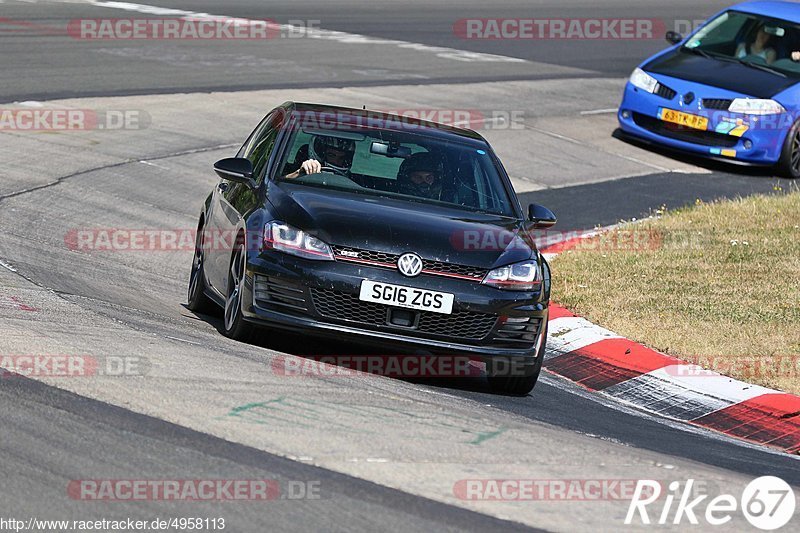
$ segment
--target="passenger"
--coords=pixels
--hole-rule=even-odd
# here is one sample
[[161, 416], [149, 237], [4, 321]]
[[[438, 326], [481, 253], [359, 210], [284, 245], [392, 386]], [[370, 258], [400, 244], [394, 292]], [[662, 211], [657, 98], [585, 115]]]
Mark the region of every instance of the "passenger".
[[442, 158], [430, 152], [421, 152], [412, 155], [401, 163], [397, 176], [399, 192], [407, 195], [437, 200], [441, 200], [443, 168]]

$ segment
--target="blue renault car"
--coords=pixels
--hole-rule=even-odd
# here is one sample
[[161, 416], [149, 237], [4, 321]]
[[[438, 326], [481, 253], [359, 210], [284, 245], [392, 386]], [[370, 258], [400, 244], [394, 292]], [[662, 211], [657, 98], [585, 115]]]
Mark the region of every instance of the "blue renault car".
[[681, 151], [741, 164], [775, 166], [780, 173], [791, 178], [800, 178], [800, 27], [800, 3], [779, 1], [756, 1], [736, 5], [713, 16], [686, 38], [675, 32], [667, 32], [667, 39], [673, 46], [648, 59], [634, 70], [625, 88], [618, 115], [621, 132], [642, 141]]

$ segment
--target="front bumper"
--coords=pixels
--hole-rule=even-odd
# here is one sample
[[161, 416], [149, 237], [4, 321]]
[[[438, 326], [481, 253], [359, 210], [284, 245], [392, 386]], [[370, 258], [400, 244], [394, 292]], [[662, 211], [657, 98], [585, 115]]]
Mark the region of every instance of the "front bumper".
[[[249, 257], [242, 308], [246, 321], [271, 327], [368, 345], [371, 349], [380, 348], [418, 354], [469, 354], [484, 358], [502, 356], [535, 360], [539, 339], [547, 322], [548, 304], [540, 292], [514, 292], [498, 290], [475, 282], [424, 275], [414, 278], [405, 278], [395, 270], [366, 266], [340, 261], [312, 261], [277, 252], [263, 252]], [[455, 294], [453, 313], [449, 315], [404, 310], [358, 300], [360, 285], [364, 279]]]
[[[627, 83], [617, 117], [623, 133], [653, 144], [714, 159], [721, 159], [733, 163], [757, 165], [774, 165], [779, 160], [786, 135], [792, 125], [789, 114], [763, 117], [732, 113], [722, 110], [704, 109], [702, 93], [714, 94], [714, 88], [692, 87], [697, 95], [691, 105], [685, 104], [679, 89], [672, 98], [648, 93]], [[677, 128], [661, 120], [659, 116], [660, 109], [670, 109], [709, 118], [708, 131]], [[681, 80], [669, 80], [663, 82], [667, 85], [690, 91]]]

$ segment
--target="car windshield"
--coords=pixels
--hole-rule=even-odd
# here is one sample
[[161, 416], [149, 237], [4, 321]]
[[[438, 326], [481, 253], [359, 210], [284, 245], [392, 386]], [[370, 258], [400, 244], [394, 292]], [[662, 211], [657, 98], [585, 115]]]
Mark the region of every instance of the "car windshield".
[[[437, 204], [464, 210], [516, 217], [510, 196], [488, 150], [462, 143], [438, 139], [420, 132], [347, 127], [341, 129], [328, 127], [323, 130], [317, 129], [295, 128], [281, 164], [278, 180], [306, 186], [335, 189], [363, 195], [388, 197], [413, 202]], [[313, 158], [321, 163], [323, 172], [310, 174], [297, 173], [303, 162]]]
[[702, 55], [723, 61], [736, 61], [781, 76], [787, 76], [800, 79], [800, 26], [789, 22], [736, 11], [727, 11], [709, 22], [690, 38], [682, 48], [684, 52]]

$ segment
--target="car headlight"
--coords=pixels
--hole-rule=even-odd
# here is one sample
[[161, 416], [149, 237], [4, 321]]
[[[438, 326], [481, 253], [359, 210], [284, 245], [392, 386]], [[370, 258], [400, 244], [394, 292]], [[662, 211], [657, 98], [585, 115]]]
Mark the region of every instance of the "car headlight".
[[780, 114], [786, 111], [784, 107], [776, 101], [768, 99], [735, 98], [727, 110], [731, 112], [752, 115], [765, 115]]
[[330, 246], [321, 240], [301, 230], [279, 221], [273, 221], [266, 224], [264, 234], [264, 247], [308, 259], [321, 260], [334, 260]]
[[539, 266], [536, 260], [531, 259], [526, 261], [494, 269], [487, 274], [482, 283], [499, 289], [525, 291], [532, 290], [538, 287], [541, 283], [541, 275]]
[[646, 91], [649, 93], [654, 93], [659, 82], [640, 68], [636, 68], [630, 76], [630, 83], [636, 87]]

